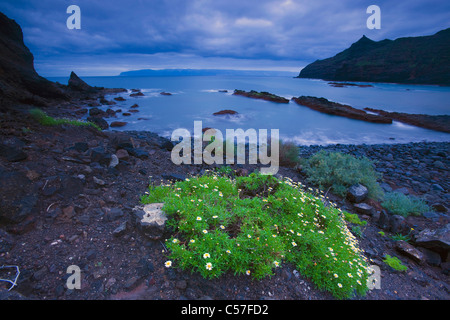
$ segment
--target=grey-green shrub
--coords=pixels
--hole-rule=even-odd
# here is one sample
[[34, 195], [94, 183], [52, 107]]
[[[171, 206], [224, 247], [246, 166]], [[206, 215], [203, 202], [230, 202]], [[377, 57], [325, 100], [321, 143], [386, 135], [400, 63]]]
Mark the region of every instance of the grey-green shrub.
[[404, 216], [415, 215], [420, 215], [425, 212], [431, 211], [431, 208], [422, 200], [413, 196], [407, 196], [399, 192], [391, 192], [385, 194], [383, 202], [381, 204], [382, 206], [393, 214]]
[[383, 196], [383, 192], [377, 181], [382, 176], [374, 170], [373, 162], [367, 158], [363, 157], [357, 158], [351, 155], [345, 154], [338, 152], [328, 152], [322, 150], [307, 159], [302, 159], [301, 164], [308, 177], [308, 181], [317, 185], [322, 188], [331, 188], [332, 192], [342, 197], [346, 196], [347, 189], [354, 184], [360, 183], [368, 188], [369, 198], [376, 199], [381, 199]]

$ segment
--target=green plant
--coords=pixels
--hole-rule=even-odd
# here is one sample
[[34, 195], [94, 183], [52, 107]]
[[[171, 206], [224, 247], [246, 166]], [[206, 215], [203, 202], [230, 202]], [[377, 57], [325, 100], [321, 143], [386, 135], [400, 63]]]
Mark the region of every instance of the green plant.
[[390, 239], [392, 239], [394, 241], [406, 241], [406, 242], [410, 240], [411, 240], [411, 236], [409, 235], [403, 235], [399, 233], [396, 234], [391, 236], [390, 235]]
[[42, 125], [47, 126], [56, 126], [65, 124], [75, 126], [91, 126], [95, 128], [100, 131], [102, 130], [95, 124], [91, 122], [86, 122], [78, 120], [65, 119], [61, 118], [54, 118], [50, 116], [49, 116], [44, 112], [38, 108], [34, 108], [34, 109], [29, 110], [30, 115], [37, 121]]
[[344, 217], [347, 222], [359, 225], [364, 226], [367, 224], [367, 221], [363, 220], [360, 220], [359, 216], [356, 214], [352, 214], [345, 211], [343, 212], [344, 216]]
[[280, 166], [290, 167], [294, 167], [300, 163], [300, 160], [298, 146], [296, 145], [292, 142], [284, 142], [280, 140], [279, 145], [279, 162]]
[[359, 238], [363, 238], [363, 233], [360, 227], [361, 226], [353, 226], [351, 230], [354, 235]]
[[383, 237], [385, 236], [385, 232], [381, 231], [377, 232]]
[[394, 269], [398, 271], [406, 271], [407, 269], [408, 268], [404, 265], [402, 263], [396, 256], [392, 257], [389, 255], [385, 255], [385, 259], [382, 261]]
[[391, 193], [386, 193], [384, 199], [381, 204], [382, 206], [393, 214], [401, 215], [405, 217], [410, 215], [414, 215], [418, 216], [425, 212], [431, 211], [432, 210], [424, 201], [413, 196], [407, 196], [399, 192], [389, 192]]
[[347, 298], [356, 293], [363, 294], [367, 291], [368, 265], [355, 237], [348, 229], [341, 210], [332, 205], [326, 207], [319, 198], [303, 190], [303, 186], [289, 179], [279, 180], [272, 176], [253, 173], [249, 176], [232, 178], [213, 173], [159, 186], [150, 186], [148, 193], [142, 196], [141, 200], [144, 204], [158, 202], [164, 202], [163, 210], [168, 216], [174, 234], [165, 242], [169, 252], [166, 267], [177, 267], [199, 273], [207, 279], [218, 277], [227, 272], [246, 275], [259, 279], [272, 275], [275, 268], [282, 266], [284, 262], [294, 263], [299, 272], [313, 281], [318, 287], [329, 291], [338, 298]]
[[347, 189], [354, 184], [360, 183], [368, 188], [369, 197], [373, 199], [379, 199], [383, 197], [383, 192], [377, 181], [382, 176], [374, 170], [372, 161], [364, 157], [358, 158], [351, 155], [335, 152], [328, 152], [322, 150], [307, 159], [302, 159], [302, 165], [308, 177], [309, 181], [323, 188], [331, 187], [332, 191], [336, 194], [342, 197], [346, 196]]

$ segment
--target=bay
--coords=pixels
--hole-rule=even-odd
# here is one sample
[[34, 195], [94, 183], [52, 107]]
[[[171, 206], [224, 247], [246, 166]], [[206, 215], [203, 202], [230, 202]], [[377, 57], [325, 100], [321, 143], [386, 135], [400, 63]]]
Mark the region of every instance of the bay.
[[[235, 89], [246, 90], [266, 91], [289, 99], [303, 95], [328, 98], [328, 100], [349, 105], [361, 109], [368, 107], [390, 111], [436, 115], [450, 115], [450, 88], [437, 86], [370, 83], [373, 87], [333, 87], [326, 81], [288, 77], [246, 76], [184, 76], [138, 77], [117, 76], [113, 77], [83, 77], [89, 85], [113, 88], [125, 88], [130, 91], [119, 95], [127, 100], [110, 107], [114, 110], [120, 109], [124, 112], [128, 111], [131, 105], [137, 103], [139, 112], [128, 116], [118, 113], [116, 118], [105, 119], [109, 122], [116, 121], [126, 121], [127, 125], [121, 128], [114, 128], [109, 130], [118, 130], [151, 131], [169, 138], [175, 129], [185, 128], [193, 132], [194, 121], [202, 121], [203, 127], [217, 128], [225, 133], [226, 129], [267, 129], [269, 133], [271, 129], [279, 129], [281, 139], [303, 145], [360, 144], [404, 143], [427, 141], [450, 141], [450, 134], [425, 129], [396, 122], [392, 124], [376, 124], [324, 114], [296, 104], [292, 101], [288, 104], [282, 104], [232, 95]], [[237, 111], [237, 116], [214, 116], [213, 113], [226, 109]], [[131, 89], [140, 89], [144, 93], [144, 97], [130, 97]], [[52, 81], [67, 83], [68, 78], [48, 78]], [[161, 95], [160, 92], [168, 92], [172, 95]], [[109, 106], [101, 106], [105, 111]], [[110, 100], [116, 96], [106, 98]]]

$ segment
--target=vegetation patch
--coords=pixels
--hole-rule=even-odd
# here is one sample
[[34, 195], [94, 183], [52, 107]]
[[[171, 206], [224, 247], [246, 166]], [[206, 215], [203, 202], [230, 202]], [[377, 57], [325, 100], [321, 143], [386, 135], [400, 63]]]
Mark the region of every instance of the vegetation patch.
[[331, 188], [332, 192], [341, 197], [345, 197], [348, 188], [352, 185], [359, 183], [367, 187], [369, 193], [369, 197], [376, 200], [382, 198], [383, 192], [377, 181], [382, 176], [374, 170], [373, 162], [367, 158], [363, 157], [357, 158], [351, 155], [345, 154], [338, 152], [328, 152], [322, 150], [307, 159], [302, 159], [302, 167], [305, 171], [308, 177], [308, 181], [317, 185], [321, 188]]
[[30, 115], [42, 125], [45, 126], [55, 126], [62, 125], [67, 124], [65, 125], [80, 126], [91, 126], [95, 128], [100, 131], [101, 131], [100, 127], [99, 127], [95, 124], [91, 122], [86, 122], [78, 120], [67, 119], [63, 118], [54, 118], [50, 116], [49, 116], [44, 112], [38, 108], [34, 108], [29, 111]]
[[385, 259], [382, 261], [394, 269], [398, 271], [406, 271], [407, 269], [408, 268], [404, 265], [402, 263], [396, 256], [392, 257], [389, 255], [385, 255]]
[[399, 192], [391, 192], [385, 194], [383, 202], [381, 204], [383, 207], [393, 214], [400, 215], [406, 217], [412, 215], [418, 216], [425, 212], [429, 212], [433, 210], [422, 200], [413, 196], [407, 196]]
[[319, 289], [327, 290], [338, 298], [348, 298], [356, 294], [364, 294], [367, 290], [367, 279], [370, 272], [367, 261], [359, 247], [356, 238], [349, 230], [345, 222], [343, 212], [334, 205], [325, 206], [321, 199], [304, 190], [304, 186], [289, 179], [280, 180], [268, 175], [253, 173], [246, 177], [237, 177], [223, 176], [215, 172], [208, 172], [208, 174], [160, 186], [150, 186], [148, 191], [141, 199], [144, 204], [159, 202], [165, 203], [163, 209], [169, 217], [169, 224], [174, 234], [165, 242], [169, 252], [166, 267], [177, 267], [199, 273], [204, 277], [209, 279], [218, 277], [229, 271], [237, 275], [246, 275], [259, 279], [272, 275], [275, 268], [283, 267], [283, 263], [293, 263], [300, 273], [313, 281]]

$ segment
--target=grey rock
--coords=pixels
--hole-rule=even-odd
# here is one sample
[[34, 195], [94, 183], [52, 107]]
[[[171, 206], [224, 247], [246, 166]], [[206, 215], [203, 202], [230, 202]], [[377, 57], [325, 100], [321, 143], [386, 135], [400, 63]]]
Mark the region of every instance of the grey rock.
[[410, 244], [404, 241], [397, 241], [395, 247], [397, 251], [419, 263], [423, 263], [425, 260], [423, 253]]
[[2, 171], [0, 174], [0, 220], [9, 223], [19, 223], [23, 221], [28, 217], [32, 216], [33, 211], [38, 201], [38, 196], [36, 193], [36, 187], [23, 173], [14, 171]]
[[367, 198], [368, 193], [368, 189], [364, 186], [361, 184], [355, 184], [348, 189], [347, 195], [347, 199], [354, 203], [359, 203], [363, 201]]
[[439, 229], [434, 230], [426, 229], [420, 232], [416, 237], [416, 245], [427, 248], [434, 251], [442, 252], [446, 252], [450, 251], [450, 222], [447, 225]]
[[97, 125], [100, 129], [105, 130], [109, 128], [109, 125], [106, 120], [105, 120], [101, 117], [95, 116], [91, 116], [87, 118], [87, 121], [91, 122]]
[[409, 225], [404, 217], [399, 215], [391, 215], [389, 219], [390, 231], [393, 233], [399, 233], [405, 235], [409, 233], [410, 229]]
[[441, 169], [446, 169], [446, 168], [445, 164], [441, 161], [438, 160], [434, 162], [433, 165], [435, 167]]
[[12, 236], [12, 235], [1, 229], [0, 230], [0, 254], [3, 253], [10, 251], [14, 244], [14, 240]]
[[111, 155], [111, 160], [109, 166], [109, 167], [113, 168], [115, 167], [119, 164], [119, 160], [117, 156], [114, 154]]
[[153, 240], [157, 240], [162, 237], [165, 229], [166, 222], [168, 218], [162, 210], [164, 203], [154, 203], [141, 206], [136, 206], [132, 211], [136, 221], [137, 227], [144, 235]]
[[115, 237], [119, 237], [125, 234], [127, 230], [127, 221], [124, 221], [123, 223], [118, 226], [113, 232], [113, 234]]
[[109, 221], [114, 221], [118, 219], [123, 216], [124, 216], [124, 213], [122, 209], [118, 208], [113, 208], [109, 209], [104, 209], [106, 213], [106, 219]]
[[99, 186], [104, 186], [106, 184], [105, 181], [94, 176], [93, 179], [94, 183]]
[[406, 187], [400, 187], [402, 188], [395, 189], [394, 192], [396, 192], [401, 193], [405, 195], [409, 195], [410, 192], [409, 191]]
[[441, 257], [438, 253], [435, 252], [425, 248], [419, 248], [419, 250], [423, 253], [425, 261], [429, 264], [433, 266], [439, 266], [441, 263], [442, 262]]
[[443, 191], [441, 192], [445, 191], [443, 187], [441, 185], [437, 184], [432, 184], [431, 187], [432, 189], [438, 191]]
[[355, 204], [354, 207], [357, 213], [361, 214], [366, 215], [372, 216], [374, 212], [374, 208], [371, 206], [365, 203], [357, 203], [359, 204]]

